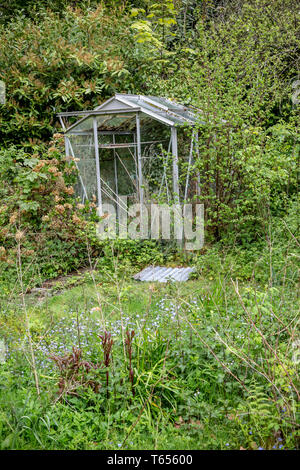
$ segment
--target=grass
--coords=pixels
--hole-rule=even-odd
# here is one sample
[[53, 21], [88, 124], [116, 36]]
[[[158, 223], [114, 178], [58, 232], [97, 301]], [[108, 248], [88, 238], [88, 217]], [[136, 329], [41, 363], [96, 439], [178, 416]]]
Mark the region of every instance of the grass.
[[[61, 291], [39, 302], [30, 294], [25, 296], [31, 339], [33, 343], [40, 397], [36, 392], [22, 306], [16, 298], [2, 308], [3, 331], [8, 347], [7, 361], [0, 368], [0, 439], [2, 449], [257, 449], [297, 448], [298, 444], [297, 405], [298, 372], [293, 356], [297, 327], [297, 295], [294, 289], [256, 285], [253, 281], [239, 285], [227, 278], [191, 280], [185, 283], [140, 283], [132, 281], [129, 275], [111, 276], [96, 273], [78, 285]], [[54, 355], [66, 363], [73, 346], [81, 349], [81, 361], [99, 366], [104, 357], [104, 347], [99, 335], [109, 332], [114, 343], [106, 366], [87, 370], [81, 364], [75, 374], [74, 363], [60, 370], [49, 356]], [[129, 360], [126, 332], [135, 331], [132, 343], [132, 381], [129, 376]], [[102, 385], [98, 394], [92, 390], [91, 383]], [[59, 389], [58, 385], [63, 379], [64, 387]]]

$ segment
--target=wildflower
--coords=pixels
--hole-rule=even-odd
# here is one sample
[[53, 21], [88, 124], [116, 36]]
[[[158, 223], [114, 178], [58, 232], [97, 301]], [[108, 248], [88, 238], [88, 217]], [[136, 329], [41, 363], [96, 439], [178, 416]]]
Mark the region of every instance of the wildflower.
[[59, 172], [58, 171], [57, 167], [53, 166], [50, 166], [48, 169], [49, 173], [53, 173], [52, 174]]
[[27, 256], [32, 256], [34, 254], [34, 250], [29, 249], [29, 250], [24, 251], [24, 255]]
[[18, 230], [15, 235], [15, 237], [16, 241], [20, 241], [23, 237], [24, 236], [24, 232], [19, 230]]
[[45, 164], [43, 161], [40, 161], [33, 169], [34, 172], [37, 172], [46, 165]]
[[82, 222], [79, 217], [75, 214], [73, 214], [72, 219], [72, 221], [76, 224], [80, 224]]
[[55, 208], [55, 210], [61, 214], [64, 213], [65, 209], [63, 205], [56, 205]]
[[15, 211], [10, 218], [9, 221], [11, 224], [15, 223], [15, 222], [17, 218], [17, 214]]
[[74, 190], [73, 187], [66, 187], [64, 190], [67, 194], [72, 195], [74, 194]]
[[100, 311], [101, 311], [100, 307], [93, 307], [91, 310], [91, 312]]

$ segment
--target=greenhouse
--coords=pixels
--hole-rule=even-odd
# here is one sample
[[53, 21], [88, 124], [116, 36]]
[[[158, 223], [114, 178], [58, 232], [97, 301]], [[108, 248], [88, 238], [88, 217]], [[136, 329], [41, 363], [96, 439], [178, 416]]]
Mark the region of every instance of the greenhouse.
[[146, 204], [151, 202], [172, 204], [193, 201], [199, 192], [199, 175], [195, 174], [193, 163], [198, 151], [198, 134], [195, 129], [195, 124], [199, 122], [196, 115], [197, 109], [179, 104], [172, 100], [159, 97], [128, 94], [117, 94], [92, 111], [68, 112], [58, 114], [64, 132], [66, 153], [74, 158], [79, 171], [79, 179], [76, 190], [82, 201], [96, 199], [100, 215], [104, 203], [112, 203], [118, 208], [122, 196], [127, 196], [129, 202]]

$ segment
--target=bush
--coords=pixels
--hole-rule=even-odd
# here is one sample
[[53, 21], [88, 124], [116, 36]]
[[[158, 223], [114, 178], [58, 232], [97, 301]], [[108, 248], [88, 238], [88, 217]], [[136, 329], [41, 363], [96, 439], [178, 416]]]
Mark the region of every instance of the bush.
[[61, 150], [61, 137], [58, 133], [47, 152], [31, 155], [22, 150], [13, 147], [0, 151], [0, 179], [3, 183], [0, 190], [0, 249], [1, 279], [17, 279], [16, 263], [18, 252], [18, 245], [20, 245], [25, 280], [35, 283], [39, 279], [50, 278], [77, 268], [87, 261], [86, 236], [83, 231], [87, 224], [86, 218], [95, 218], [95, 207], [94, 203], [79, 204], [74, 195], [73, 185], [77, 177], [77, 171], [74, 162], [66, 159]]

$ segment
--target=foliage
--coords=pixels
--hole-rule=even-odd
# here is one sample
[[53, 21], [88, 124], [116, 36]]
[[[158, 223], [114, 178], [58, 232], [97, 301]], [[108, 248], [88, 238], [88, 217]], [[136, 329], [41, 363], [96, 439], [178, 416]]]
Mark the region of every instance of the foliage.
[[[199, 154], [195, 154], [194, 176], [192, 180], [200, 179], [200, 201], [204, 203], [208, 238], [228, 240], [230, 233], [242, 243], [258, 240], [263, 234], [263, 227], [270, 212], [277, 214], [283, 213], [288, 198], [298, 192], [299, 141], [298, 110], [292, 101], [293, 91], [293, 81], [298, 77], [299, 39], [294, 27], [295, 15], [294, 2], [270, 4], [262, 0], [253, 0], [231, 8], [227, 8], [225, 18], [217, 15], [208, 21], [199, 20], [195, 28], [196, 34], [187, 50], [180, 44], [172, 58], [173, 68], [164, 80], [153, 74], [149, 87], [152, 94], [175, 97], [180, 102], [196, 106], [199, 118]], [[275, 18], [274, 11], [281, 11]]]
[[216, 239], [222, 238], [225, 244], [230, 242], [231, 234], [233, 238], [244, 244], [259, 240], [266, 232], [266, 227], [269, 216], [279, 216], [285, 213], [289, 199], [297, 194], [298, 186], [299, 137], [293, 127], [279, 124], [263, 132], [260, 128], [247, 126], [239, 129], [232, 129], [230, 125], [224, 127], [219, 125], [206, 126], [201, 128], [201, 142], [199, 146], [199, 152], [201, 156], [195, 164], [195, 172], [200, 175], [200, 187], [201, 195], [197, 199], [205, 205], [206, 228], [210, 229]]
[[[296, 394], [298, 379], [294, 346], [297, 323], [295, 316], [296, 293], [289, 289], [289, 295], [285, 295], [284, 288], [259, 288], [254, 285], [240, 286], [237, 292], [230, 282], [222, 278], [213, 282], [195, 281], [190, 285], [166, 285], [159, 290], [153, 285], [145, 291], [145, 287], [118, 280], [102, 285], [92, 292], [82, 289], [77, 301], [72, 294], [72, 307], [58, 315], [54, 305], [55, 319], [46, 304], [40, 306], [38, 315], [33, 308], [29, 312], [41, 392], [40, 398], [36, 400], [28, 358], [28, 345], [24, 331], [15, 335], [15, 340], [9, 335], [7, 362], [1, 365], [0, 382], [1, 442], [4, 449], [32, 448], [37, 449], [73, 449], [152, 448], [157, 445], [161, 448], [176, 448], [181, 441], [184, 448], [221, 449], [267, 449], [296, 448], [298, 430], [297, 419], [298, 407]], [[100, 310], [104, 314], [105, 328], [99, 316]], [[34, 315], [40, 319], [40, 324], [34, 326]], [[142, 305], [135, 310], [136, 301]], [[58, 366], [53, 368], [53, 359]]]
[[222, 242], [209, 246], [205, 247], [201, 254], [198, 255], [195, 260], [199, 273], [206, 276], [210, 279], [215, 279], [222, 275], [244, 281], [254, 279], [256, 282], [264, 284], [270, 282], [274, 285], [283, 285], [288, 284], [296, 288], [299, 274], [299, 258], [297, 241], [295, 237], [299, 231], [299, 201], [297, 197], [295, 200], [291, 200], [287, 206], [285, 216], [280, 215], [268, 218], [268, 222], [264, 229], [264, 235], [258, 242], [249, 244], [247, 243], [242, 244], [236, 243], [231, 244]]
[[139, 44], [148, 43], [156, 49], [160, 50], [164, 47], [168, 40], [170, 35], [172, 36], [171, 27], [177, 24], [175, 18], [176, 12], [173, 0], [165, 0], [158, 3], [150, 3], [148, 6], [147, 11], [143, 8], [133, 8], [131, 11], [131, 16], [136, 18], [142, 15], [146, 19], [140, 19], [132, 24], [131, 27], [136, 32], [134, 37]]
[[97, 106], [101, 100], [117, 91], [132, 89], [130, 68], [135, 69], [134, 57], [130, 64], [127, 60], [132, 43], [132, 36], [129, 32], [129, 26], [127, 18], [116, 13], [116, 17], [106, 11], [104, 5], [100, 3], [96, 9], [82, 9], [68, 7], [60, 16], [50, 11], [41, 11], [36, 21], [25, 18], [17, 18], [7, 26], [0, 26], [1, 43], [0, 48], [0, 79], [6, 83], [6, 103], [0, 107], [0, 140], [7, 144], [21, 144], [30, 149], [35, 145], [48, 140], [59, 125], [55, 113], [68, 109], [87, 109]]
[[32, 155], [13, 146], [0, 152], [0, 176], [2, 181], [6, 181], [6, 185], [1, 187], [0, 223], [1, 277], [12, 279], [16, 278], [16, 268], [17, 244], [21, 242], [23, 263], [27, 268], [26, 277], [28, 281], [34, 277], [33, 283], [46, 277], [54, 277], [63, 272], [67, 272], [82, 264], [87, 258], [83, 228], [87, 225], [86, 217], [93, 219], [96, 206], [92, 203], [84, 205], [79, 205], [74, 196], [74, 190], [72, 185], [76, 182], [77, 172], [74, 161], [69, 161], [61, 153], [61, 137], [58, 133], [49, 148], [41, 155], [37, 153]]
[[[151, 1], [133, 3], [131, 10], [124, 2], [116, 2], [114, 20], [104, 3], [78, 8], [67, 7], [61, 14], [41, 11], [35, 20], [26, 18], [2, 27], [0, 51], [1, 78], [7, 85], [7, 102], [0, 107], [0, 131], [2, 140], [7, 144], [21, 145], [33, 154], [37, 145], [48, 140], [58, 124], [55, 113], [67, 109], [80, 109], [93, 107], [116, 91], [121, 91], [171, 96], [181, 102], [196, 105], [199, 115], [199, 156], [194, 164], [194, 177], [200, 177], [201, 202], [205, 205], [206, 224], [208, 240], [228, 239], [230, 232], [241, 244], [256, 241], [263, 235], [268, 213], [279, 214], [284, 212], [287, 199], [298, 191], [297, 170], [299, 151], [297, 108], [290, 100], [294, 92], [293, 81], [297, 75], [299, 42], [295, 26], [294, 2], [276, 2], [271, 8], [265, 0], [225, 3], [221, 12], [214, 1], [206, 2], [194, 11], [194, 3], [189, 1], [177, 1], [155, 2]], [[188, 20], [190, 14], [196, 18]], [[281, 13], [274, 16], [275, 10]]]
[[71, 353], [64, 356], [52, 355], [50, 357], [55, 363], [59, 369], [60, 377], [58, 385], [59, 387], [59, 396], [65, 395], [78, 395], [78, 391], [83, 387], [91, 387], [95, 393], [99, 392], [100, 385], [94, 379], [88, 378], [91, 370], [94, 371], [100, 367], [100, 364], [94, 364], [90, 362], [81, 360], [82, 351], [79, 349], [73, 346]]

